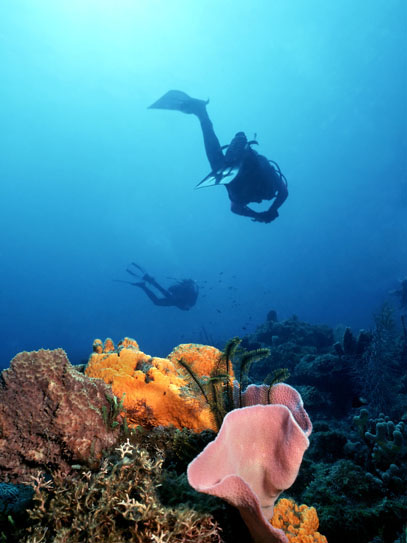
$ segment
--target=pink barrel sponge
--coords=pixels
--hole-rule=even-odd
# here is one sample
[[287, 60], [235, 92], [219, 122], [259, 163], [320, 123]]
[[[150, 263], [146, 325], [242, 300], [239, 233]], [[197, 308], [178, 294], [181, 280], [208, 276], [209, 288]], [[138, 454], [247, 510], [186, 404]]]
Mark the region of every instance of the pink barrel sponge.
[[[238, 509], [252, 536], [254, 543], [289, 543], [282, 530], [273, 527], [268, 520], [272, 518], [275, 501], [282, 491], [290, 487], [296, 479], [303, 455], [309, 444], [308, 437], [311, 432], [312, 426], [308, 416], [304, 410], [301, 397], [296, 390], [286, 384], [278, 384], [273, 387], [267, 401], [280, 402], [267, 405], [252, 405], [233, 410], [226, 415], [216, 439], [208, 445], [188, 466], [188, 481], [195, 490], [223, 498]], [[265, 389], [257, 390], [253, 384], [246, 392], [245, 405], [250, 404], [261, 397]]]

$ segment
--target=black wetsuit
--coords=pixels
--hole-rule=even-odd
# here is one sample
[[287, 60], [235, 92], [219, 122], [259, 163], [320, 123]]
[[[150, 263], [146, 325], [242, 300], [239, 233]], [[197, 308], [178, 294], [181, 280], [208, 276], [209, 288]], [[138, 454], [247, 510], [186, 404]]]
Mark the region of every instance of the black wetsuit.
[[[263, 222], [270, 222], [278, 216], [277, 210], [289, 195], [284, 177], [278, 173], [265, 156], [259, 154], [247, 144], [242, 156], [238, 173], [232, 181], [226, 186], [231, 203], [231, 208], [234, 213], [251, 217], [256, 221]], [[213, 172], [217, 172], [228, 165], [210, 119], [205, 106], [195, 112], [200, 121], [207, 157]], [[275, 199], [267, 212], [257, 212], [246, 206], [250, 203], [259, 203], [265, 200]]]
[[157, 289], [163, 296], [162, 298], [158, 296], [147, 286], [145, 282], [136, 283], [135, 285], [141, 288], [155, 305], [160, 306], [174, 306], [182, 310], [189, 310], [194, 306], [197, 300], [199, 291], [197, 284], [192, 279], [185, 279], [171, 286], [167, 289], [163, 288], [153, 277], [147, 275], [142, 278]]
[[278, 177], [276, 172], [269, 162], [267, 158], [248, 147], [245, 151], [239, 171], [235, 177], [226, 187], [230, 200], [239, 204], [244, 205], [255, 202], [259, 203], [265, 200], [270, 200], [276, 196]]

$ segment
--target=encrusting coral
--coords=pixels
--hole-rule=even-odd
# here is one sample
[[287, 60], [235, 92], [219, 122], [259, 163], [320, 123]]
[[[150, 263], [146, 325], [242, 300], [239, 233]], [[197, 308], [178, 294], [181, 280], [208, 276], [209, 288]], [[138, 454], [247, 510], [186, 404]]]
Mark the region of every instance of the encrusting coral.
[[89, 379], [73, 367], [62, 349], [18, 353], [11, 362], [10, 368], [2, 371], [0, 381], [0, 469], [2, 481], [24, 482], [28, 475], [40, 469], [47, 471], [58, 469], [69, 473], [72, 464], [79, 463], [95, 467], [100, 462], [104, 450], [108, 449], [116, 443], [119, 436], [121, 417], [112, 417], [111, 404], [108, 399], [112, 397], [111, 389], [102, 381]]
[[299, 506], [291, 500], [283, 498], [275, 505], [273, 517], [270, 522], [276, 528], [282, 529], [288, 539], [289, 543], [327, 543], [326, 537], [317, 532], [319, 525], [319, 521], [317, 513], [314, 507], [309, 507], [306, 505]]
[[140, 425], [147, 428], [157, 426], [174, 426], [179, 429], [188, 428], [198, 432], [209, 429], [216, 430], [216, 423], [210, 408], [192, 386], [190, 377], [178, 361], [184, 359], [200, 377], [208, 377], [222, 355], [221, 351], [213, 347], [192, 344], [180, 345], [166, 358], [152, 357], [142, 352], [135, 340], [124, 338], [115, 349], [112, 340], [108, 339], [103, 343], [99, 340], [94, 341], [94, 351], [84, 372], [89, 377], [100, 378], [112, 386], [113, 394], [122, 399], [129, 427], [134, 427]]

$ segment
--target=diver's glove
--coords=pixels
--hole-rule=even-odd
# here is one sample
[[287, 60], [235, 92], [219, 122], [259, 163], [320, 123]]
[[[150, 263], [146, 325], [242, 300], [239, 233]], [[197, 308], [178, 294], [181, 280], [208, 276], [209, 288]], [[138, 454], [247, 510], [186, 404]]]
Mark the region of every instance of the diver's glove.
[[279, 215], [277, 210], [272, 208], [264, 212], [259, 212], [256, 217], [255, 217], [251, 219], [255, 222], [269, 223], [276, 219]]

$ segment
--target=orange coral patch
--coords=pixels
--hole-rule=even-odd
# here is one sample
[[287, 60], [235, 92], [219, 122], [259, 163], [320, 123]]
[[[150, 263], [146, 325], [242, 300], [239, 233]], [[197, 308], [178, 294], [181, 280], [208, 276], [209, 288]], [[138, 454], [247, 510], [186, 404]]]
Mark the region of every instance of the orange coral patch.
[[[112, 386], [113, 393], [120, 398], [125, 394], [124, 403], [129, 426], [141, 425], [147, 427], [163, 425], [168, 426], [173, 425], [180, 429], [186, 427], [198, 432], [207, 429], [216, 429], [211, 411], [200, 396], [190, 387], [190, 381], [181, 371], [176, 362], [176, 358], [170, 359], [151, 357], [139, 350], [137, 342], [126, 337], [119, 345], [118, 349], [112, 348], [112, 341], [105, 340], [104, 352], [100, 352], [101, 341], [94, 342], [95, 349], [89, 360], [85, 373], [90, 377], [100, 378]], [[209, 347], [213, 360], [214, 355]], [[194, 367], [197, 371], [198, 362]], [[190, 357], [192, 351], [188, 350]], [[202, 354], [202, 359], [206, 359]]]
[[270, 522], [276, 528], [282, 529], [285, 533], [290, 543], [327, 543], [326, 537], [317, 532], [319, 525], [319, 519], [315, 508], [304, 505], [299, 506], [291, 500], [282, 498], [274, 508], [274, 515]]
[[[188, 344], [182, 344], [174, 348], [174, 350], [168, 355], [168, 359], [175, 362], [182, 358], [192, 369], [198, 377], [209, 376], [218, 363], [221, 356], [222, 356], [222, 352], [216, 348], [211, 346], [190, 343]], [[232, 367], [230, 369], [230, 375], [232, 379], [234, 378]]]

